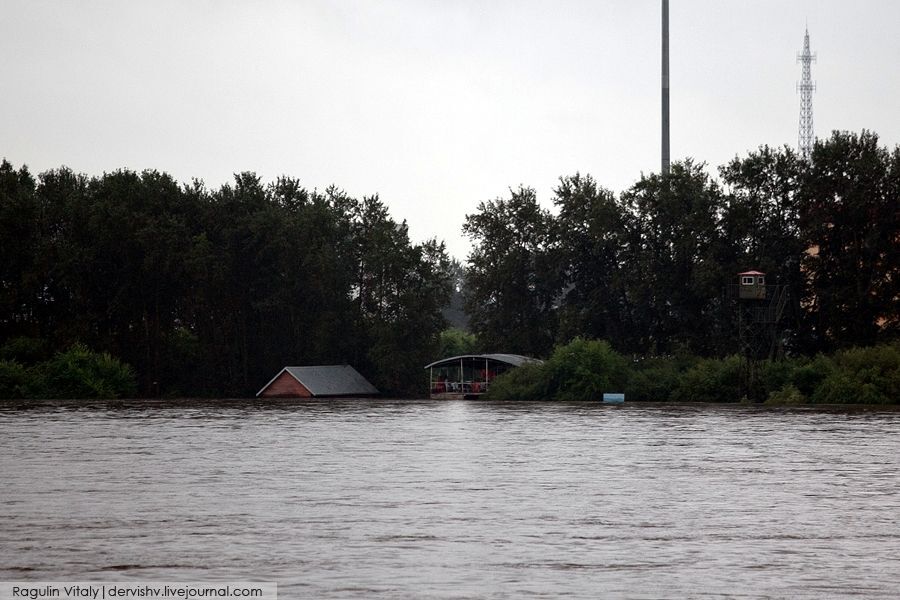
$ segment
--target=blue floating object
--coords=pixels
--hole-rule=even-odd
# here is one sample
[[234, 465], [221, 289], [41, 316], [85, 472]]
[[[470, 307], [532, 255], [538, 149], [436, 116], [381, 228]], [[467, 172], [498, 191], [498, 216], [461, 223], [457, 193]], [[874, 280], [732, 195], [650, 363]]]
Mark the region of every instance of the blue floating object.
[[622, 393], [603, 393], [603, 403], [614, 404], [620, 404], [624, 403], [625, 399], [625, 395]]

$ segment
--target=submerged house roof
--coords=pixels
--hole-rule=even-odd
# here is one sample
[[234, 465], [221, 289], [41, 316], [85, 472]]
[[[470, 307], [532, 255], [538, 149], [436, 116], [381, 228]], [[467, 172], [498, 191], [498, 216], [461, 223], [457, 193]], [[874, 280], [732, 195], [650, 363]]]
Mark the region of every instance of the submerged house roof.
[[377, 395], [379, 391], [350, 365], [327, 365], [319, 366], [285, 367], [268, 382], [255, 396], [260, 397], [312, 397], [335, 396], [362, 396]]
[[495, 354], [482, 354], [462, 355], [441, 359], [423, 367], [427, 369], [432, 367], [454, 362], [463, 359], [470, 359], [491, 360], [505, 363], [514, 366], [520, 366], [527, 363], [539, 363], [544, 361], [534, 358], [521, 355], [513, 354], [493, 353]]

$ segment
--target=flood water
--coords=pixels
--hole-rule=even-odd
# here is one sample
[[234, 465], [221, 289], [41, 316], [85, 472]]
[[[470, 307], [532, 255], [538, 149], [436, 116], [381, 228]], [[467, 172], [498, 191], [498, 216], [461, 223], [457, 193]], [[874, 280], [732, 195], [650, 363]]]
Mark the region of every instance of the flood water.
[[0, 408], [0, 580], [193, 581], [277, 581], [280, 598], [748, 598], [897, 597], [900, 579], [900, 411], [833, 412], [712, 406], [623, 406], [356, 400], [352, 401], [261, 404], [215, 403], [72, 407]]

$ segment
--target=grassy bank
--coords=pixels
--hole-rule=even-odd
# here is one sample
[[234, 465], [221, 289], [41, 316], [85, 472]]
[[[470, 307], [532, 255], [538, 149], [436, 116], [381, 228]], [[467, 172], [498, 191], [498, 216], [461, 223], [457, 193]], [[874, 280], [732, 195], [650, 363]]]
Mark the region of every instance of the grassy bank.
[[606, 341], [578, 339], [557, 348], [544, 364], [522, 366], [505, 374], [493, 383], [487, 398], [497, 400], [598, 400], [605, 392], [624, 392], [628, 401], [668, 402], [738, 402], [742, 400], [761, 401], [774, 405], [834, 404], [900, 404], [900, 344], [850, 349], [827, 356], [801, 357], [757, 363], [751, 374], [736, 355], [716, 360], [686, 355], [646, 358], [626, 357], [616, 353]]

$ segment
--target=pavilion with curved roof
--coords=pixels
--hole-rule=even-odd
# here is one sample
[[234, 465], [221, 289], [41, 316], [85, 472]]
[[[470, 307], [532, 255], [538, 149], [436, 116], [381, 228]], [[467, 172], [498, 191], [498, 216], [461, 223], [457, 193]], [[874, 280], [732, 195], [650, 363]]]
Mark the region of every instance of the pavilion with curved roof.
[[493, 353], [495, 354], [472, 354], [449, 357], [434, 362], [424, 367], [429, 373], [430, 399], [476, 399], [489, 390], [492, 381], [499, 375], [513, 368], [529, 363], [539, 363], [543, 361], [529, 357], [515, 354]]

